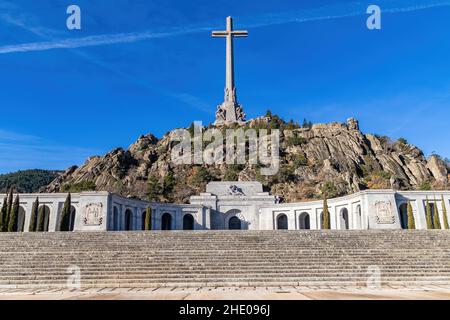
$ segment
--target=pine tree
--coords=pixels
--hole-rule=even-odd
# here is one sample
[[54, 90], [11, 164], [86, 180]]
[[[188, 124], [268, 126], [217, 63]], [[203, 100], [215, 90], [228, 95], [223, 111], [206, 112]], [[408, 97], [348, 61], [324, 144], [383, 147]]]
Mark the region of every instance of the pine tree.
[[447, 215], [447, 211], [444, 198], [442, 194], [441, 198], [442, 200], [442, 211], [443, 217], [444, 229], [449, 229], [449, 224]]
[[8, 224], [8, 232], [16, 232], [18, 229], [18, 224], [19, 204], [19, 195], [17, 195], [14, 201], [11, 211]]
[[415, 229], [415, 220], [413, 212], [413, 210], [412, 206], [411, 201], [408, 201], [407, 213], [408, 219], [408, 229]]
[[330, 217], [328, 207], [327, 198], [325, 195], [323, 203], [322, 223], [322, 229], [326, 230], [331, 229], [330, 222]]
[[45, 215], [45, 206], [43, 205], [38, 209], [38, 213], [36, 227], [36, 231], [38, 232], [42, 232], [44, 231]]
[[435, 229], [441, 229], [441, 225], [440, 221], [438, 208], [436, 198], [434, 200], [434, 209], [433, 220], [433, 224]]
[[7, 203], [7, 197], [5, 197], [3, 201], [3, 202], [0, 213], [0, 232], [4, 232], [5, 231], [6, 221]]
[[149, 201], [156, 201], [158, 200], [158, 196], [161, 194], [162, 188], [155, 176], [151, 175], [149, 175], [147, 184], [147, 188], [148, 192], [147, 191]]
[[7, 205], [6, 214], [4, 222], [4, 227], [3, 225], [4, 231], [8, 231], [10, 216], [13, 204], [13, 189], [11, 186], [8, 196]]
[[431, 206], [428, 197], [426, 199], [426, 217], [427, 229], [433, 229], [433, 223], [432, 219]]
[[152, 230], [152, 223], [151, 218], [152, 220], [152, 210], [149, 206], [146, 210], [145, 219], [145, 230], [147, 231]]
[[38, 214], [39, 202], [39, 198], [37, 197], [35, 201], [36, 202], [33, 202], [31, 214], [29, 230], [31, 232], [36, 232], [36, 225]]
[[70, 222], [71, 204], [71, 195], [72, 194], [68, 193], [61, 213], [59, 230], [62, 231], [69, 231]]

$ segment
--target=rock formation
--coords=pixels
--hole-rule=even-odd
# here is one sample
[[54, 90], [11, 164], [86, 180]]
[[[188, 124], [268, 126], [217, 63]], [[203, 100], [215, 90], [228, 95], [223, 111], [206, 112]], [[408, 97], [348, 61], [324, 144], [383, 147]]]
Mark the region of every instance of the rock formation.
[[186, 165], [178, 166], [171, 164], [171, 153], [174, 143], [170, 141], [170, 132], [159, 139], [150, 134], [141, 137], [126, 150], [116, 149], [103, 156], [90, 157], [80, 168], [71, 167], [43, 190], [47, 192], [57, 192], [72, 185], [88, 181], [95, 183], [96, 189], [113, 192], [126, 196], [147, 199], [150, 193], [153, 200], [186, 203], [190, 195], [201, 193], [209, 180], [228, 181], [237, 179], [242, 181], [257, 180], [261, 181], [267, 190], [282, 197], [286, 201], [298, 201], [321, 197], [324, 192], [331, 196], [342, 195], [369, 188], [389, 188], [407, 190], [434, 188], [439, 189], [448, 188], [449, 180], [449, 167], [440, 157], [433, 155], [427, 160], [421, 150], [403, 140], [392, 142], [388, 138], [362, 133], [356, 120], [351, 118], [345, 123], [318, 124], [304, 128], [284, 122], [278, 118], [264, 117], [249, 121], [245, 126], [248, 128], [281, 127], [281, 167], [277, 176], [265, 177], [259, 174], [258, 167], [250, 164], [229, 166], [224, 164], [210, 166]]

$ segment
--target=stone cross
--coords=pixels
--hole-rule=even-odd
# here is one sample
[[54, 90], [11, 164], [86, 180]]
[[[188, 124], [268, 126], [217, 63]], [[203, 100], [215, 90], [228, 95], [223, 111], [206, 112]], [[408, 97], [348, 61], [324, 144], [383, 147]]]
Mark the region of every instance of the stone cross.
[[224, 103], [218, 107], [216, 115], [216, 124], [243, 122], [245, 117], [245, 115], [237, 101], [234, 77], [234, 56], [233, 43], [234, 37], [248, 37], [248, 31], [237, 30], [233, 30], [233, 22], [232, 17], [227, 17], [227, 29], [224, 31], [213, 31], [212, 36], [215, 37], [222, 37], [226, 38], [226, 82]]

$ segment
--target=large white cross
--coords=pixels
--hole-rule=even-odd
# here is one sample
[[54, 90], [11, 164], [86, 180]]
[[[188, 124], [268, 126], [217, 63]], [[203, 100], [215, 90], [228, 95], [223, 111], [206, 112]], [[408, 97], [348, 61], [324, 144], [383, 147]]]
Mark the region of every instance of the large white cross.
[[234, 37], [248, 37], [248, 31], [237, 30], [233, 30], [233, 22], [232, 17], [227, 17], [226, 21], [227, 25], [227, 29], [224, 31], [213, 31], [212, 36], [215, 37], [226, 37], [226, 76], [225, 99], [225, 103], [228, 102], [237, 103], [235, 87], [234, 74], [234, 62], [233, 41]]

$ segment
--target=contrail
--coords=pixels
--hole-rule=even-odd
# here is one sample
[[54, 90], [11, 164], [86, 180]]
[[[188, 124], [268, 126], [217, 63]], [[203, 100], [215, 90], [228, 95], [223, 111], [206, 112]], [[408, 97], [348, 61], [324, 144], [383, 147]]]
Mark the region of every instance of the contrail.
[[[91, 36], [80, 38], [71, 38], [51, 41], [27, 43], [15, 45], [0, 46], [0, 54], [42, 51], [54, 49], [66, 49], [125, 43], [131, 43], [145, 40], [171, 37], [188, 34], [207, 32], [218, 26], [213, 24], [205, 26], [193, 26], [181, 28], [175, 28], [161, 32], [149, 31], [130, 33], [108, 34]], [[344, 18], [365, 15], [368, 2], [359, 2], [343, 5], [329, 6], [293, 12], [260, 15], [252, 17], [242, 17], [240, 26], [247, 28], [254, 28], [280, 24], [293, 23], [299, 23]], [[398, 0], [387, 3], [379, 3], [383, 13], [395, 13], [408, 12], [438, 7], [443, 7], [450, 6], [450, 0], [419, 1], [415, 2], [411, 1]]]

